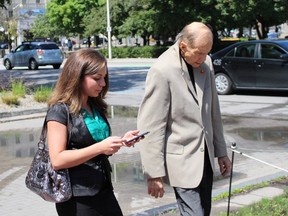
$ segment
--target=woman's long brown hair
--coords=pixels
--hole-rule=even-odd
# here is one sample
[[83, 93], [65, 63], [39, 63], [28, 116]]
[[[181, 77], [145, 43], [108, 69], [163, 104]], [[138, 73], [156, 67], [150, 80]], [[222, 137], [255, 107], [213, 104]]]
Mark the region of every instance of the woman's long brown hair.
[[106, 68], [107, 72], [105, 79], [106, 86], [103, 89], [101, 93], [98, 97], [88, 97], [88, 103], [92, 104], [101, 112], [107, 116], [107, 105], [104, 99], [108, 91], [109, 87], [109, 82], [107, 64], [105, 57], [101, 55], [98, 51], [88, 48], [84, 48], [75, 52], [69, 56], [65, 64], [59, 77], [55, 87], [48, 102], [48, 108], [54, 104], [59, 102], [68, 104], [70, 108], [70, 112], [75, 114], [79, 114], [81, 107], [81, 98], [82, 90], [81, 85], [83, 77], [86, 75], [96, 74], [101, 69]]

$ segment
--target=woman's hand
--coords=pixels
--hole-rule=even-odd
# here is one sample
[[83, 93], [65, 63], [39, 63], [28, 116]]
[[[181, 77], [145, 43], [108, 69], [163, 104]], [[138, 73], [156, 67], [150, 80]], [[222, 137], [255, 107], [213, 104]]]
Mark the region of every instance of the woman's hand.
[[130, 142], [127, 142], [127, 140], [131, 139], [138, 135], [139, 131], [140, 130], [134, 130], [126, 132], [122, 138], [122, 139], [126, 140], [122, 143], [126, 146], [129, 147], [133, 146], [133, 148], [135, 143], [140, 141], [141, 138], [135, 140]]
[[119, 150], [123, 145], [123, 144], [126, 140], [123, 138], [115, 136], [111, 136], [98, 143], [94, 144], [97, 146], [101, 145], [101, 152], [106, 155], [111, 155], [119, 151]]

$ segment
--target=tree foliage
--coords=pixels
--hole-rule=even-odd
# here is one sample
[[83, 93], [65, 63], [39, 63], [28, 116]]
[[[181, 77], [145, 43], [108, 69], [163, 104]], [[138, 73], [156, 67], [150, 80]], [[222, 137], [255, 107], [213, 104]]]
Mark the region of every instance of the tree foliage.
[[130, 0], [129, 5], [128, 13], [128, 17], [124, 20], [123, 24], [119, 26], [119, 32], [123, 35], [140, 36], [142, 37], [144, 41], [144, 45], [150, 44], [149, 43], [149, 36], [153, 34], [155, 29], [155, 17], [156, 13], [152, 7], [151, 9], [151, 4], [146, 0], [134, 0]]
[[[110, 22], [112, 29], [112, 34], [119, 38], [138, 35], [144, 38], [144, 41], [148, 41], [149, 36], [152, 35], [165, 41], [169, 38], [174, 39], [178, 32], [187, 24], [193, 21], [200, 21], [209, 24], [213, 27], [214, 32], [239, 28], [240, 30], [245, 27], [256, 28], [260, 39], [266, 37], [268, 27], [278, 25], [288, 20], [288, 4], [287, 0], [271, 0], [267, 1], [259, 0], [160, 0], [127, 0], [123, 1], [115, 0], [110, 0]], [[107, 31], [107, 17], [106, 0], [51, 0], [48, 5], [48, 18], [50, 23], [59, 34], [82, 34], [89, 36], [100, 34], [105, 34]]]
[[[84, 36], [89, 36], [99, 34], [104, 34], [107, 30], [107, 18], [106, 5], [104, 4], [101, 6], [93, 8], [90, 12], [83, 20], [83, 24], [85, 27]], [[112, 12], [118, 11], [117, 9], [116, 11], [114, 6]], [[112, 22], [111, 20], [111, 25], [114, 26], [113, 20]], [[112, 31], [115, 31], [115, 29], [112, 29]], [[112, 1], [113, 4], [115, 2], [113, 1]], [[110, 4], [111, 5], [111, 1]]]
[[[110, 0], [110, 22], [112, 29], [112, 34], [120, 37], [133, 36], [137, 35], [143, 37], [147, 42], [149, 35], [153, 34], [154, 29], [154, 11], [150, 7], [149, 1], [145, 0], [128, 0], [124, 1]], [[90, 12], [92, 13], [86, 17], [84, 22], [86, 27], [85, 35], [93, 35], [101, 33], [105, 33], [107, 30], [107, 13], [106, 4], [94, 9]]]
[[267, 1], [259, 0], [217, 0], [216, 10], [220, 11], [220, 16], [217, 18], [221, 18], [222, 22], [221, 23], [220, 28], [236, 28], [251, 27], [255, 27], [259, 38], [265, 38], [267, 35], [268, 27], [278, 25], [285, 22], [288, 18], [287, 12], [288, 8], [288, 4], [287, 0], [271, 0]]
[[11, 2], [11, 0], [0, 0], [0, 8], [8, 9], [7, 8], [7, 4], [8, 6]]
[[59, 32], [58, 29], [51, 25], [50, 20], [49, 22], [49, 18], [46, 13], [45, 15], [42, 16], [42, 15], [37, 16], [37, 17], [32, 25], [32, 27], [30, 30], [34, 37], [39, 38], [48, 38], [53, 39], [58, 36], [59, 36]]
[[48, 12], [47, 14], [52, 25], [62, 30], [62, 32], [66, 34], [66, 35], [71, 34], [81, 34], [84, 32], [85, 26], [83, 25], [83, 21], [84, 17], [88, 15], [90, 13], [91, 9], [98, 6], [100, 1], [96, 0], [51, 0], [48, 5]]

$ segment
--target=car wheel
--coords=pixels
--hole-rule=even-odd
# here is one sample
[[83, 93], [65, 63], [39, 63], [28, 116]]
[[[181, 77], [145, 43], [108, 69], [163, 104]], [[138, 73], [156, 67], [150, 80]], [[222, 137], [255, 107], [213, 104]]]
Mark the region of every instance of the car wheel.
[[7, 70], [11, 70], [12, 68], [12, 66], [10, 60], [6, 59], [4, 62], [5, 67]]
[[38, 67], [37, 62], [33, 59], [31, 59], [29, 63], [29, 69], [34, 70], [38, 69]]
[[55, 69], [59, 69], [61, 65], [62, 64], [55, 64], [57, 65], [53, 65], [54, 70]]
[[223, 73], [219, 73], [215, 75], [215, 79], [216, 87], [218, 94], [223, 95], [230, 94], [232, 91], [232, 82], [228, 75], [227, 75]]

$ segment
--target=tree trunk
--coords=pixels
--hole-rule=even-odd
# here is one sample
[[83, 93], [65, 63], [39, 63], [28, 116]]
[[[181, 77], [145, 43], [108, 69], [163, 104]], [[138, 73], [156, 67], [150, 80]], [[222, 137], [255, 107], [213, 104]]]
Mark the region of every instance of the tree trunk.
[[143, 46], [146, 46], [147, 44], [147, 39], [146, 35], [141, 35], [141, 36], [143, 39]]
[[265, 24], [264, 20], [262, 16], [258, 15], [255, 21], [255, 26], [257, 34], [257, 38], [255, 39], [263, 39], [267, 37], [267, 33], [268, 31], [266, 30], [267, 28]]

